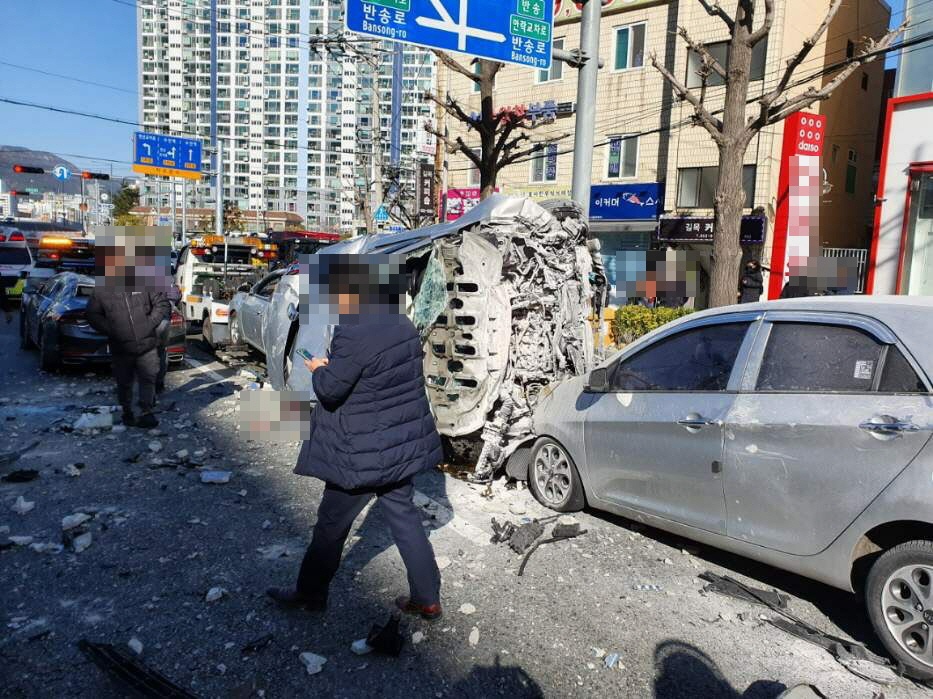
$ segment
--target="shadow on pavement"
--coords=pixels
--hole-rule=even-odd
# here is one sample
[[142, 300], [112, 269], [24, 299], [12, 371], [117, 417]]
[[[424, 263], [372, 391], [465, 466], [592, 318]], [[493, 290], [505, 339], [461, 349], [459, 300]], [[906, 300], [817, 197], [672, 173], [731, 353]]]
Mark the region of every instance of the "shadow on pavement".
[[702, 697], [706, 699], [774, 699], [787, 689], [783, 683], [767, 680], [759, 680], [753, 683], [743, 692], [736, 690], [724, 677], [718, 667], [704, 652], [692, 645], [676, 640], [670, 640], [660, 643], [656, 648], [654, 654], [655, 677], [654, 696], [660, 699], [669, 699]]
[[763, 586], [780, 590], [802, 599], [814, 605], [843, 632], [884, 658], [888, 656], [883, 646], [878, 640], [859, 596], [775, 567], [654, 528], [648, 525], [609, 513], [588, 509], [589, 514], [610, 524], [637, 532], [658, 542], [679, 549], [688, 548], [695, 558], [753, 579]]

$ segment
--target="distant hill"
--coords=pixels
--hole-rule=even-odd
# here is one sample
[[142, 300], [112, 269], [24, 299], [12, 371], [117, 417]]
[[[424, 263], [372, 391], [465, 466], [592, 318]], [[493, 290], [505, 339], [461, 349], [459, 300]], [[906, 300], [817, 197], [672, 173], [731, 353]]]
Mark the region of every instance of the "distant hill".
[[[23, 190], [34, 188], [43, 193], [48, 192], [72, 194], [80, 194], [81, 190], [80, 168], [71, 162], [52, 153], [24, 148], [20, 146], [0, 145], [0, 178], [3, 182], [5, 191], [10, 189]], [[61, 183], [51, 174], [51, 170], [62, 164], [74, 173], [64, 184], [64, 191]], [[46, 170], [46, 174], [17, 174], [12, 171], [13, 164], [19, 164], [40, 167]], [[112, 192], [119, 190], [119, 181], [101, 182], [104, 192], [108, 189]]]

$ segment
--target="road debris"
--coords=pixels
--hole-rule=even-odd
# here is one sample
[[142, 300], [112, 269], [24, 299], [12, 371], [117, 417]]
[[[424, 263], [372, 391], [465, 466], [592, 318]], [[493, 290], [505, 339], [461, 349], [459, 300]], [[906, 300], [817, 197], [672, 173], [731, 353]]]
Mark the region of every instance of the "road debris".
[[401, 652], [404, 642], [404, 638], [401, 634], [399, 629], [400, 623], [400, 613], [393, 613], [384, 625], [374, 624], [366, 640], [367, 644], [375, 651], [382, 654], [397, 657]]
[[241, 653], [246, 654], [256, 653], [263, 650], [271, 644], [274, 638], [273, 634], [269, 633], [253, 640], [248, 643], [241, 649]]
[[439, 570], [444, 570], [451, 565], [452, 561], [448, 556], [441, 555], [436, 557], [436, 564]]
[[81, 469], [74, 464], [67, 464], [63, 469], [64, 474], [70, 477], [77, 477], [81, 475]]
[[62, 518], [61, 527], [62, 531], [67, 531], [79, 526], [92, 519], [91, 515], [82, 512], [78, 512]]
[[619, 666], [621, 666], [620, 659], [621, 657], [619, 653], [609, 653], [604, 658], [604, 666], [608, 669], [623, 669]]
[[27, 501], [21, 494], [11, 507], [12, 511], [20, 515], [25, 515], [35, 508], [35, 501]]
[[372, 652], [374, 648], [367, 643], [367, 639], [359, 639], [353, 642], [350, 647], [352, 652], [357, 655], [364, 655]]
[[137, 638], [133, 636], [127, 644], [128, 646], [137, 656], [142, 655], [144, 647], [141, 641]]
[[113, 426], [113, 420], [110, 406], [100, 406], [86, 411], [72, 424], [73, 431], [86, 431], [108, 429]]
[[424, 633], [420, 631], [417, 631], [412, 634], [411, 640], [413, 645], [418, 645], [423, 641], [425, 637]]
[[158, 440], [153, 440], [148, 443], [147, 447], [151, 452], [156, 453], [160, 452], [163, 448], [162, 443]]
[[762, 605], [781, 610], [786, 609], [790, 597], [774, 590], [765, 590], [752, 587], [739, 582], [727, 576], [719, 576], [707, 570], [697, 577], [709, 583], [701, 591], [705, 593], [713, 592], [744, 601]]
[[206, 602], [211, 603], [215, 602], [219, 600], [229, 593], [225, 588], [221, 587], [211, 587], [206, 594], [205, 599]]
[[2, 476], [2, 481], [10, 483], [23, 483], [33, 481], [39, 477], [39, 471], [34, 469], [19, 469]]
[[575, 538], [587, 533], [587, 530], [581, 528], [580, 524], [575, 519], [571, 522], [563, 522], [559, 520], [554, 526], [550, 538], [537, 541], [531, 546], [525, 554], [518, 571], [518, 576], [522, 576], [528, 562], [533, 553], [542, 545]]
[[54, 555], [60, 554], [64, 550], [64, 546], [61, 544], [49, 542], [45, 542], [41, 543], [30, 543], [29, 548], [33, 551], [39, 553], [46, 553]]
[[656, 584], [633, 584], [632, 589], [635, 591], [648, 591], [659, 592], [663, 591], [663, 586]]
[[163, 675], [145, 665], [125, 650], [106, 643], [96, 643], [83, 639], [77, 643], [79, 650], [110, 676], [140, 696], [150, 699], [197, 699], [196, 695], [173, 683]]
[[232, 472], [228, 471], [212, 470], [201, 471], [200, 478], [200, 482], [207, 484], [228, 484], [232, 476]]
[[80, 553], [87, 549], [92, 544], [92, 536], [91, 532], [86, 532], [74, 538], [72, 542], [72, 546], [75, 553]]
[[312, 675], [320, 673], [323, 669], [324, 664], [328, 661], [326, 658], [311, 652], [304, 652], [299, 655], [299, 659], [306, 668], [307, 674]]
[[544, 526], [541, 520], [535, 519], [517, 526], [512, 522], [507, 520], [500, 524], [496, 519], [492, 517], [492, 528], [494, 533], [489, 542], [498, 543], [507, 542], [512, 550], [519, 554], [525, 553], [544, 532]]
[[0, 453], [0, 467], [4, 467], [12, 464], [19, 460], [22, 456], [34, 448], [39, 445], [39, 441], [35, 440], [30, 444], [23, 448], [9, 452]]
[[476, 612], [476, 608], [473, 604], [465, 603], [460, 606], [459, 611], [462, 614], [467, 615], [471, 615]]
[[478, 627], [473, 626], [468, 637], [469, 646], [473, 647], [477, 646], [480, 637], [480, 633]]

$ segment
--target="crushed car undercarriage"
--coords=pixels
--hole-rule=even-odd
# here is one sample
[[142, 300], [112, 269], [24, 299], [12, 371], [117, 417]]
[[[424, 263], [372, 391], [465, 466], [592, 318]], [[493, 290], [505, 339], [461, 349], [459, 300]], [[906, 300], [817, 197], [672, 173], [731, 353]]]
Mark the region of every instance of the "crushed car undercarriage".
[[533, 439], [532, 412], [540, 392], [568, 377], [584, 374], [594, 362], [594, 334], [590, 319], [599, 315], [605, 290], [605, 278], [596, 242], [590, 240], [581, 209], [573, 202], [557, 201], [538, 204], [529, 199], [499, 197], [483, 206], [484, 216], [452, 234], [437, 238], [428, 253], [412, 266], [418, 278], [410, 314], [425, 338], [425, 380], [439, 431], [446, 439], [451, 457], [475, 461], [474, 480], [489, 480], [518, 448]]

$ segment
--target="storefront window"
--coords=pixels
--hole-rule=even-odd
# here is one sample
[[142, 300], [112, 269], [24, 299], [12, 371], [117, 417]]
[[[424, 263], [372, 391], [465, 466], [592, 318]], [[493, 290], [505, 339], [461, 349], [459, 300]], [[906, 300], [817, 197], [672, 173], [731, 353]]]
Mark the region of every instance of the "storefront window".
[[[713, 209], [715, 192], [718, 182], [719, 170], [717, 166], [694, 168], [680, 168], [679, 173], [677, 204], [678, 208], [694, 208]], [[744, 165], [743, 170], [743, 187], [745, 194], [744, 208], [753, 208], [755, 189], [756, 165]]]
[[910, 209], [908, 213], [907, 234], [903, 279], [901, 293], [912, 295], [933, 295], [933, 172], [914, 175], [910, 184], [911, 190]]

